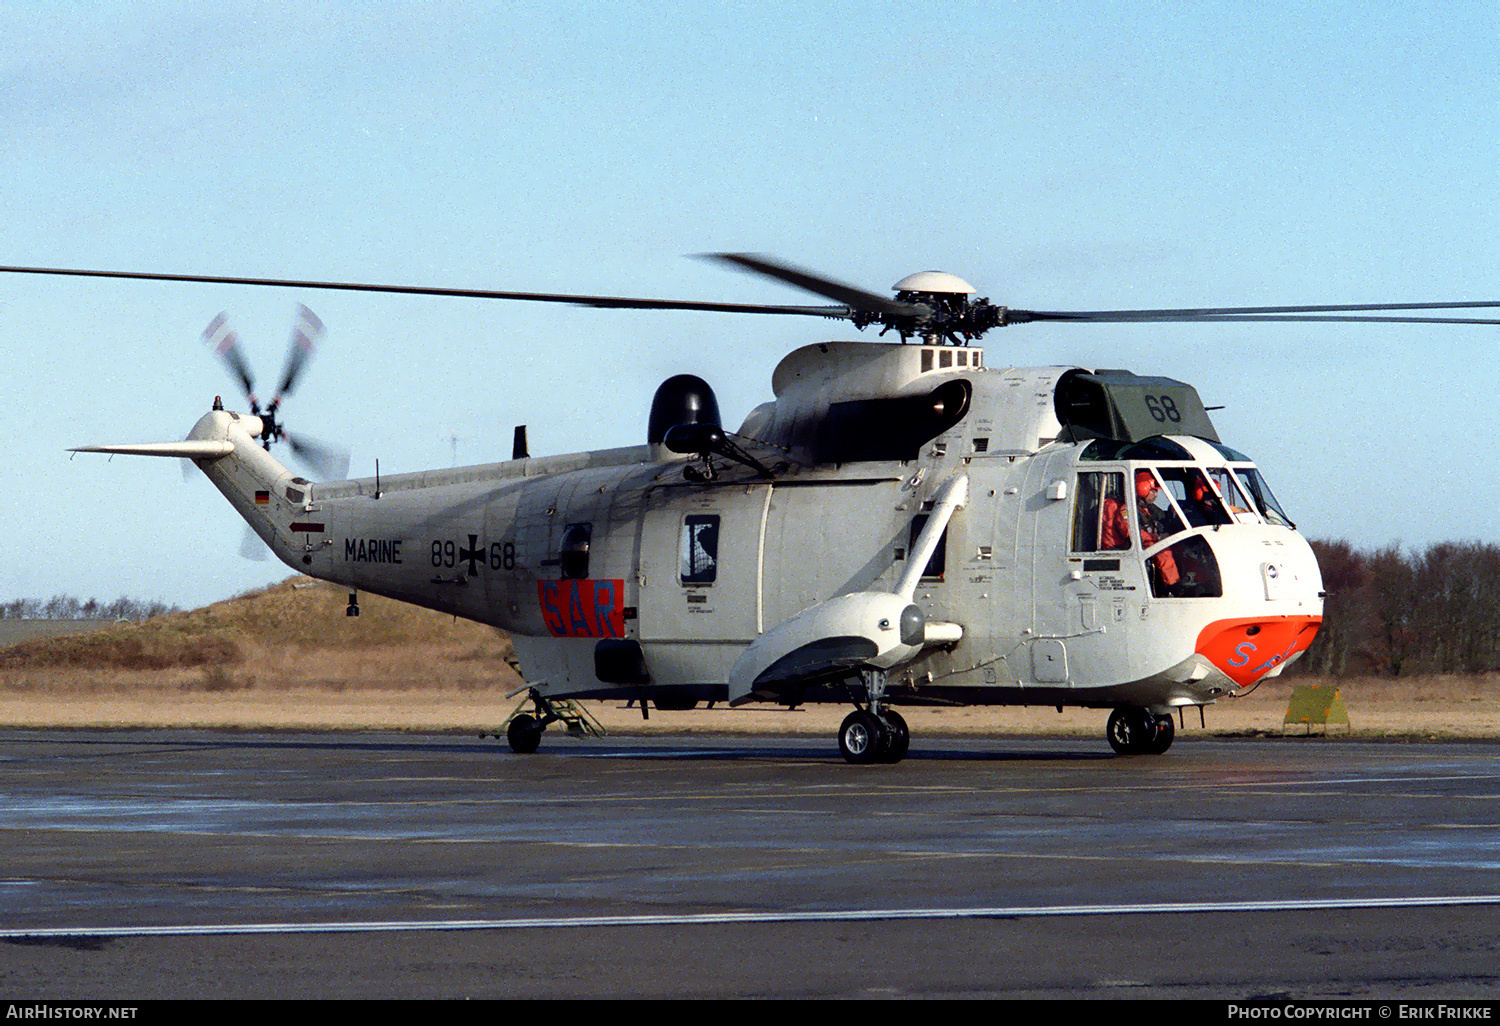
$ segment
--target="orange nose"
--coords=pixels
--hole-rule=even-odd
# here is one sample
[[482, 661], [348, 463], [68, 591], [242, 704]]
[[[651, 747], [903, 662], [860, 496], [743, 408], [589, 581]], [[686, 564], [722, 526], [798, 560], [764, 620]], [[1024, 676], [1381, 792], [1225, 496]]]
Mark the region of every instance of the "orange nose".
[[1194, 649], [1241, 687], [1249, 686], [1311, 644], [1321, 623], [1321, 616], [1296, 615], [1279, 617], [1239, 618], [1214, 621], [1200, 632]]

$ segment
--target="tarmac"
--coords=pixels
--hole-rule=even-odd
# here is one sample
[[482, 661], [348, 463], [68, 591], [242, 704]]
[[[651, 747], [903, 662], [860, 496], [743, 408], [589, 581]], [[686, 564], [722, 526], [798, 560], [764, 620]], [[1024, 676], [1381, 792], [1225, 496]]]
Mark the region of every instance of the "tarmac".
[[897, 766], [847, 766], [830, 738], [705, 736], [574, 739], [549, 734], [538, 753], [519, 757], [497, 742], [446, 734], [14, 730], [0, 733], [0, 990], [10, 1001], [187, 998], [607, 998], [1130, 997], [1240, 999], [1487, 999], [1500, 996], [1500, 749], [1493, 743], [1366, 743], [1315, 738], [1181, 738], [1165, 756], [1114, 756], [1101, 738], [920, 738]]

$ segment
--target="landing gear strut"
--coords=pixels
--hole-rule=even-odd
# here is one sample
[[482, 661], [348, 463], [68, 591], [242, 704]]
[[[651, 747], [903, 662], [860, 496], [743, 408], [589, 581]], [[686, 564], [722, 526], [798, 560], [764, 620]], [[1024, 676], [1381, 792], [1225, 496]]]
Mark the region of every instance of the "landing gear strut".
[[861, 671], [866, 693], [866, 705], [849, 714], [842, 723], [839, 733], [839, 749], [846, 761], [852, 764], [895, 763], [904, 758], [909, 748], [910, 738], [908, 725], [902, 716], [886, 705], [884, 695], [886, 675], [880, 671]]
[[1112, 749], [1118, 754], [1162, 754], [1169, 748], [1175, 738], [1175, 723], [1170, 715], [1159, 716], [1146, 709], [1135, 706], [1122, 706], [1115, 709], [1108, 720], [1106, 735]]
[[[580, 737], [602, 737], [605, 732], [603, 727], [575, 702], [565, 699], [549, 699], [534, 688], [527, 688], [527, 696], [516, 710], [503, 724], [505, 738], [514, 753], [530, 754], [536, 751], [547, 727], [556, 722], [563, 723], [569, 735]], [[521, 712], [528, 702], [534, 707], [532, 712]], [[506, 697], [513, 697], [519, 689]]]

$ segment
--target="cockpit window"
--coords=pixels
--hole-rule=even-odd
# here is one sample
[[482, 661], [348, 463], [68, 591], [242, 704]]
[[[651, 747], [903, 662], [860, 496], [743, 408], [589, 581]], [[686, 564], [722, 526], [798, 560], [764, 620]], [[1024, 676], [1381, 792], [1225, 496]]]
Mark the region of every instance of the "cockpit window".
[[1222, 597], [1222, 582], [1217, 561], [1210, 546], [1203, 535], [1194, 535], [1185, 538], [1169, 547], [1158, 552], [1147, 561], [1148, 578], [1153, 595], [1158, 598]]
[[1193, 468], [1162, 467], [1159, 472], [1174, 500], [1192, 527], [1222, 526], [1233, 522], [1203, 471]]
[[1143, 469], [1135, 472], [1135, 487], [1140, 534], [1143, 547], [1148, 549], [1160, 542], [1187, 529], [1176, 512], [1154, 473]]
[[[1295, 526], [1275, 498], [1259, 471], [1251, 466], [1235, 466], [1233, 472], [1244, 494], [1267, 522], [1291, 528]], [[1226, 485], [1225, 471], [1215, 468], [1210, 471], [1219, 487], [1221, 493], [1230, 506], [1232, 512], [1237, 514], [1242, 511], [1234, 507], [1244, 499], [1233, 495], [1234, 489]], [[1210, 442], [1231, 464], [1247, 464], [1251, 462], [1248, 456], [1218, 442]]]
[[1254, 516], [1251, 512], [1251, 505], [1235, 482], [1234, 474], [1226, 467], [1209, 467], [1208, 473], [1223, 500], [1227, 504], [1230, 514], [1237, 519], [1244, 517], [1254, 521]]
[[1221, 443], [1215, 442], [1210, 442], [1220, 453], [1226, 460], [1232, 463], [1247, 463], [1252, 462], [1249, 457]]
[[1291, 528], [1295, 526], [1278, 503], [1259, 471], [1252, 467], [1235, 467], [1235, 474], [1244, 489], [1252, 498], [1260, 512], [1268, 522]]

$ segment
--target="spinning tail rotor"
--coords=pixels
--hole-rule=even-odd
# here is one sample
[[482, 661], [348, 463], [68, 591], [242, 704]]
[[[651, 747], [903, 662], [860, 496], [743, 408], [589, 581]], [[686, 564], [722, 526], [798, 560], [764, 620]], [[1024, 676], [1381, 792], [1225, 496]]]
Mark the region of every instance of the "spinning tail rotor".
[[325, 330], [323, 323], [308, 307], [299, 304], [297, 318], [292, 329], [285, 364], [276, 393], [270, 402], [263, 407], [255, 393], [255, 379], [236, 332], [230, 324], [226, 313], [218, 314], [203, 332], [203, 340], [225, 364], [242, 389], [250, 405], [250, 412], [262, 420], [261, 438], [264, 448], [269, 451], [273, 442], [285, 440], [294, 455], [318, 476], [328, 480], [339, 480], [347, 475], [349, 459], [346, 451], [301, 435], [292, 436], [277, 417], [282, 403], [293, 391]]

